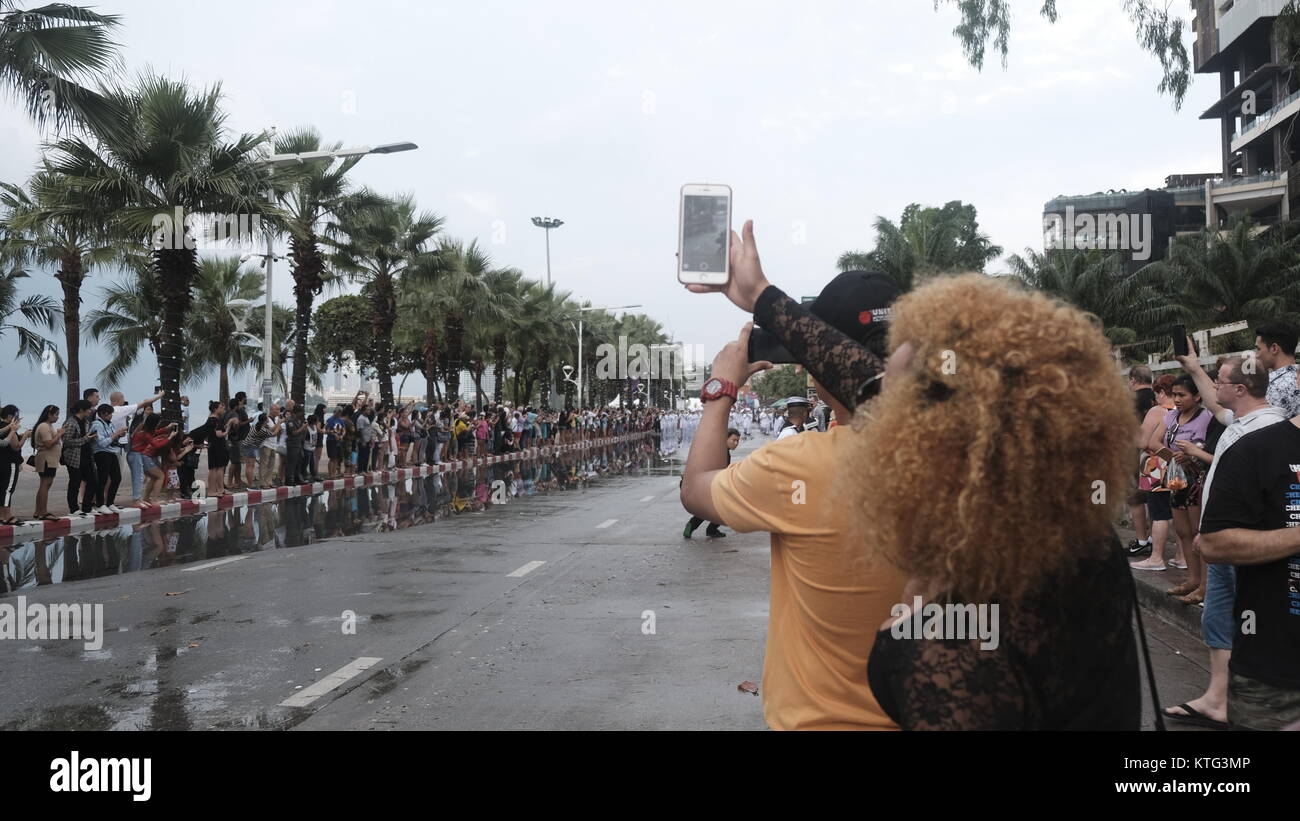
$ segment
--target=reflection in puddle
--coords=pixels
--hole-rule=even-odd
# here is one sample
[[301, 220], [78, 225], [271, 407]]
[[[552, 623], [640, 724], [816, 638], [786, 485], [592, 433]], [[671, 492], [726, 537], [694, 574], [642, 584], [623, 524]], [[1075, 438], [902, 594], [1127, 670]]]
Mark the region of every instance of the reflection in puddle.
[[579, 489], [606, 475], [676, 475], [681, 465], [661, 456], [650, 440], [558, 454], [545, 458], [502, 463], [379, 486], [337, 491], [163, 521], [129, 524], [113, 528], [22, 543], [0, 549], [0, 593], [285, 547], [297, 547], [330, 538], [396, 531], [482, 511], [521, 497]]

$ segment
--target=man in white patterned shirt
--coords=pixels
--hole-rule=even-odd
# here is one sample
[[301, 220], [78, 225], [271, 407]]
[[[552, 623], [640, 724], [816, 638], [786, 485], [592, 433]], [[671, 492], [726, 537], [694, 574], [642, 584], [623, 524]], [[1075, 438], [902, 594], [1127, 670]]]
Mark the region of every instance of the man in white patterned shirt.
[[1269, 404], [1284, 411], [1289, 418], [1300, 416], [1300, 387], [1297, 383], [1297, 370], [1295, 354], [1298, 341], [1297, 332], [1286, 324], [1272, 322], [1259, 326], [1256, 330], [1255, 354], [1257, 363], [1269, 371], [1269, 386], [1267, 392], [1267, 400]]

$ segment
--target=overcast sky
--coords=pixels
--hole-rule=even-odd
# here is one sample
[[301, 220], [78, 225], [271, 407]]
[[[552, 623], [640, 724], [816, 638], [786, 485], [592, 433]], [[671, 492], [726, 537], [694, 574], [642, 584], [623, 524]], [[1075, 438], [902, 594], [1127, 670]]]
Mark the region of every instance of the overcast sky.
[[[870, 249], [877, 214], [896, 220], [907, 203], [938, 205], [957, 198], [977, 206], [981, 228], [1009, 253], [1041, 247], [1041, 206], [1054, 195], [1162, 186], [1166, 174], [1219, 171], [1217, 124], [1196, 117], [1216, 99], [1217, 79], [1197, 75], [1180, 112], [1154, 90], [1161, 76], [1157, 61], [1140, 49], [1119, 0], [1069, 0], [1053, 26], [1036, 17], [1039, 0], [1015, 0], [1008, 69], [992, 54], [982, 73], [967, 66], [953, 35], [957, 12], [924, 0], [782, 3], [667, 2], [635, 5], [605, 3], [279, 2], [166, 3], [147, 0], [109, 0], [96, 9], [122, 15], [122, 60], [128, 76], [146, 67], [200, 85], [222, 83], [231, 129], [246, 131], [310, 124], [349, 146], [413, 140], [419, 151], [365, 158], [353, 172], [356, 180], [383, 192], [413, 192], [420, 206], [444, 216], [448, 234], [485, 243], [496, 262], [545, 278], [545, 244], [529, 217], [549, 215], [566, 221], [552, 236], [552, 276], [559, 286], [598, 305], [637, 303], [681, 340], [712, 355], [746, 319], [720, 295], [689, 295], [674, 279], [679, 186], [686, 182], [728, 183], [734, 189], [734, 226], [752, 217], [768, 278], [795, 296], [818, 293], [844, 250]], [[0, 101], [0, 179], [19, 183], [31, 173], [42, 137], [11, 99]], [[60, 380], [12, 362], [15, 338], [0, 339], [5, 403], [14, 393], [63, 402]], [[129, 397], [147, 393], [156, 379], [151, 356], [123, 384]], [[83, 340], [83, 384], [90, 384], [107, 359], [92, 341]], [[83, 311], [97, 306], [105, 273], [90, 278]], [[284, 264], [273, 286], [277, 301], [293, 300]], [[31, 286], [60, 297], [53, 278], [37, 276]], [[215, 380], [190, 395], [216, 396]]]

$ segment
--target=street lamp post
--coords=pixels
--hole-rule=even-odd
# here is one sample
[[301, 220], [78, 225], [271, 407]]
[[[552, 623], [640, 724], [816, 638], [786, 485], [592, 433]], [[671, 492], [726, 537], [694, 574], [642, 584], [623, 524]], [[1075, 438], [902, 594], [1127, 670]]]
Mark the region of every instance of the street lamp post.
[[[273, 168], [301, 165], [310, 162], [332, 162], [336, 159], [345, 159], [372, 154], [387, 154], [413, 150], [419, 147], [413, 142], [399, 142], [373, 146], [362, 146], [331, 151], [318, 151], [282, 154], [269, 153], [257, 163], [263, 167]], [[250, 254], [246, 256], [263, 256], [266, 274], [265, 332], [263, 342], [263, 366], [262, 397], [264, 410], [269, 410], [272, 390], [272, 320], [273, 314], [272, 287], [272, 275], [273, 261], [277, 259], [284, 260], [284, 256], [276, 257], [273, 251], [274, 232], [269, 225], [266, 234], [266, 254]], [[273, 150], [276, 127], [269, 130], [268, 142]]]
[[[681, 344], [675, 341], [671, 341], [668, 343], [651, 345], [651, 351], [662, 350], [670, 351], [668, 372], [670, 409], [675, 410], [675, 389], [674, 364], [675, 358], [672, 353]], [[652, 360], [653, 363], [658, 360]]]
[[544, 228], [546, 237], [546, 255], [547, 267], [546, 265], [547, 276], [546, 283], [549, 288], [551, 281], [549, 246], [549, 231], [553, 228], [558, 228], [564, 224], [562, 220], [556, 218], [544, 217], [532, 217], [532, 221], [535, 226]]

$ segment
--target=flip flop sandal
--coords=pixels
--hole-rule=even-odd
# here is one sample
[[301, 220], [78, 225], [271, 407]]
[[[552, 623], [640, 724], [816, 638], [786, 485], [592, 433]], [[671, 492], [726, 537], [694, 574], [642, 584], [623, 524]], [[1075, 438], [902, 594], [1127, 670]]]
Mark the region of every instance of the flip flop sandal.
[[1177, 706], [1177, 709], [1185, 710], [1185, 714], [1170, 713], [1171, 708], [1163, 708], [1162, 712], [1165, 718], [1194, 725], [1218, 729], [1229, 729], [1231, 726], [1229, 722], [1223, 722], [1212, 719], [1184, 703]]
[[60, 521], [60, 518], [53, 515], [53, 514], [48, 513], [36, 518], [39, 521], [45, 521], [56, 522]]
[[14, 517], [12, 517], [4, 520], [0, 520], [0, 525], [17, 526], [23, 523], [20, 520]]
[[1188, 569], [1188, 565], [1184, 564], [1179, 564], [1175, 562], [1171, 561], [1169, 565], [1177, 569], [1184, 570]]
[[1167, 566], [1145, 566], [1137, 564], [1129, 564], [1130, 568], [1139, 570], [1158, 571], [1165, 571]]
[[1198, 589], [1199, 585], [1193, 582], [1175, 586], [1167, 590], [1165, 594], [1175, 597], [1181, 597], [1186, 596]]

